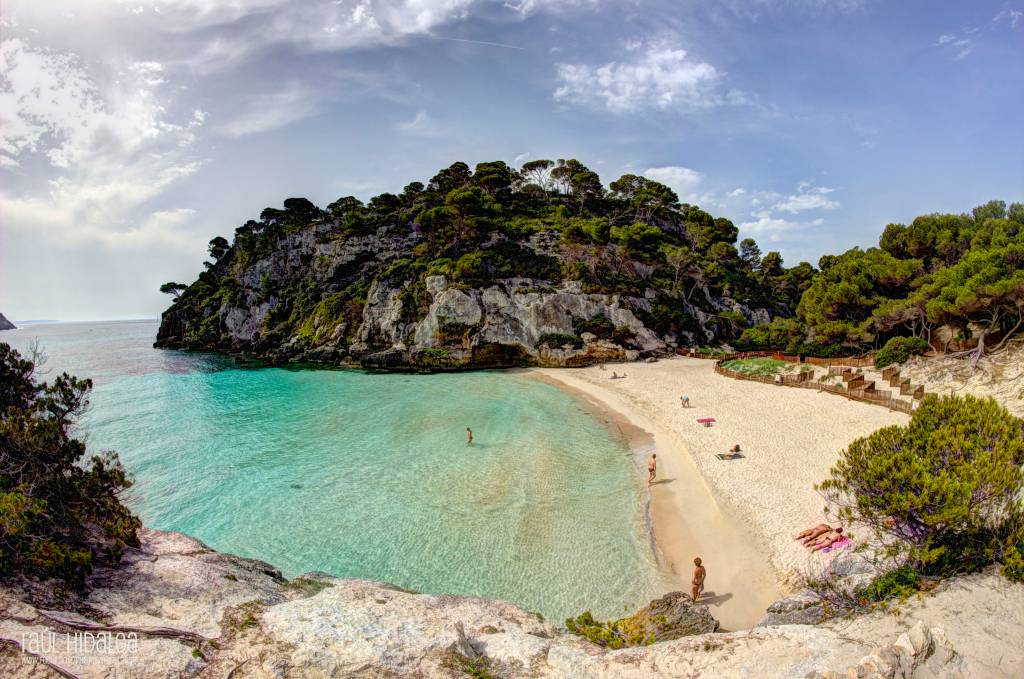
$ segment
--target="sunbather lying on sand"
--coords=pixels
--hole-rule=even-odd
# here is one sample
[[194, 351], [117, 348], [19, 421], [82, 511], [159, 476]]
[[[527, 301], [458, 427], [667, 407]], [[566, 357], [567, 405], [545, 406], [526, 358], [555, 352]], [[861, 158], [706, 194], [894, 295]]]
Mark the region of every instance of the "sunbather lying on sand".
[[805, 544], [832, 530], [830, 525], [823, 523], [812, 528], [806, 529], [793, 538], [795, 540], [799, 540], [805, 543]]
[[818, 551], [830, 546], [844, 537], [842, 534], [842, 527], [837, 527], [837, 528], [821, 536], [807, 546], [812, 551]]

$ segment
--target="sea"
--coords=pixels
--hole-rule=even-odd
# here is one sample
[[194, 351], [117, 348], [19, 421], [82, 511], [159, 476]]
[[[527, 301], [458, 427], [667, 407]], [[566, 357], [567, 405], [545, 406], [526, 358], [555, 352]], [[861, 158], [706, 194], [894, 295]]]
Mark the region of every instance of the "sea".
[[[89, 406], [75, 428], [92, 451], [115, 450], [135, 482], [124, 498], [148, 527], [189, 533], [217, 550], [268, 561], [290, 578], [309, 571], [384, 581], [419, 592], [473, 595], [506, 600], [556, 621], [589, 609], [598, 617], [621, 617], [671, 588], [668, 575], [659, 564], [649, 532], [647, 491], [640, 472], [642, 452], [631, 449], [610, 418], [571, 394], [518, 370], [430, 374], [369, 373], [361, 370], [265, 367], [219, 355], [152, 349], [157, 320], [38, 324], [0, 333], [0, 339], [25, 353], [36, 350], [46, 357], [39, 376], [48, 380], [64, 371], [94, 381]], [[473, 430], [474, 444], [467, 446], [466, 427]]]

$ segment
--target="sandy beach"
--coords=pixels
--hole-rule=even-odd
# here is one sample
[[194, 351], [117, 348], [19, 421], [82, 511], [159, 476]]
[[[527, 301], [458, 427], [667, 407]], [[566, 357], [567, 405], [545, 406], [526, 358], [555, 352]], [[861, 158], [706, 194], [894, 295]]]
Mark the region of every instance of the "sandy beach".
[[[812, 486], [825, 478], [841, 450], [851, 441], [886, 425], [906, 423], [908, 416], [825, 393], [730, 379], [713, 373], [713, 361], [678, 357], [655, 362], [574, 369], [537, 369], [531, 372], [572, 390], [629, 423], [623, 428], [635, 427], [649, 435], [659, 459], [658, 481], [651, 488], [653, 532], [665, 566], [680, 577], [680, 588], [689, 590], [693, 556], [701, 556], [708, 571], [705, 601], [726, 629], [740, 629], [755, 624], [769, 603], [792, 590], [805, 573], [819, 571], [830, 557], [810, 554], [791, 538], [793, 533], [826, 520], [823, 500]], [[714, 454], [727, 452], [731, 445], [740, 444], [743, 458], [722, 461]], [[706, 428], [695, 420], [705, 417], [715, 417], [714, 425]], [[691, 408], [683, 409], [679, 402], [682, 394], [690, 396]], [[629, 377], [617, 380], [609, 379], [613, 370]]]

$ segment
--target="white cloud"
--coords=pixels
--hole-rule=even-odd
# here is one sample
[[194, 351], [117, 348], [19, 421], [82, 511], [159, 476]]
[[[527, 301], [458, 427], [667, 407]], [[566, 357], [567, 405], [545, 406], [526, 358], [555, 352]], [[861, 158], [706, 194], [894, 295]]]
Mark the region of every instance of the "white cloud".
[[396, 127], [399, 132], [406, 135], [419, 137], [432, 138], [441, 137], [447, 135], [447, 130], [430, 116], [425, 110], [419, 110], [413, 119], [399, 123]]
[[769, 242], [778, 242], [791, 232], [805, 230], [823, 224], [824, 220], [820, 218], [811, 221], [801, 222], [772, 217], [763, 212], [752, 215], [758, 219], [754, 221], [741, 222], [738, 227], [741, 234], [757, 238]]
[[318, 91], [298, 83], [292, 83], [276, 91], [264, 94], [251, 96], [245, 105], [245, 112], [220, 126], [219, 131], [230, 137], [236, 138], [270, 131], [284, 126], [296, 121], [310, 117], [318, 113], [323, 102], [323, 97]]
[[127, 223], [139, 207], [179, 180], [197, 171], [204, 161], [188, 154], [205, 114], [197, 110], [184, 122], [171, 122], [157, 95], [163, 81], [161, 65], [154, 62], [138, 62], [125, 65], [107, 78], [112, 84], [102, 90], [74, 55], [36, 49], [17, 38], [0, 42], [0, 156], [7, 168], [19, 168], [29, 162], [33, 163], [32, 181], [20, 186], [8, 181], [0, 191], [0, 210], [4, 214], [3, 227], [24, 230], [62, 242], [91, 242], [103, 245], [152, 243], [182, 224], [181, 219], [148, 221], [139, 226]]
[[1011, 28], [1015, 29], [1024, 17], [1024, 11], [1009, 8], [1001, 11], [994, 16], [992, 20], [992, 23], [997, 25], [1004, 21], [1008, 23]]
[[659, 182], [668, 186], [681, 196], [692, 193], [702, 182], [703, 176], [700, 172], [683, 166], [665, 166], [649, 168], [643, 172], [645, 177]]
[[829, 187], [820, 187], [814, 186], [802, 181], [798, 186], [797, 193], [788, 196], [774, 205], [773, 210], [795, 213], [815, 209], [835, 209], [840, 207], [840, 203], [827, 197], [836, 190]]
[[721, 75], [710, 63], [687, 57], [687, 51], [662, 44], [648, 44], [644, 49], [629, 50], [627, 60], [609, 62], [599, 66], [563, 63], [556, 65], [559, 85], [554, 94], [555, 100], [597, 108], [602, 108], [617, 113], [626, 113], [652, 109], [685, 111], [710, 107], [721, 103], [721, 98], [714, 91]]
[[746, 193], [745, 189], [741, 187], [738, 187], [727, 193], [728, 196], [733, 198], [741, 196]]

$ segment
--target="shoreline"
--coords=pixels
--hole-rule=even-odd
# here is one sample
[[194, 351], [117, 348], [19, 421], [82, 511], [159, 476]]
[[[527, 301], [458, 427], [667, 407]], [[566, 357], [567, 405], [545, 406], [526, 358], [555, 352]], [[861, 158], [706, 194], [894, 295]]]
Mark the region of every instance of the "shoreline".
[[787, 593], [783, 579], [773, 567], [768, 548], [758, 537], [750, 535], [749, 529], [729, 507], [719, 503], [682, 441], [674, 432], [652, 421], [641, 411], [611, 391], [575, 376], [562, 368], [529, 368], [525, 374], [553, 385], [582, 400], [608, 416], [622, 434], [640, 466], [641, 483], [647, 453], [654, 449], [658, 455], [658, 479], [647, 490], [647, 513], [653, 550], [660, 566], [682, 591], [689, 592], [693, 557], [700, 556], [708, 571], [705, 591], [700, 601], [707, 605], [724, 630], [749, 629], [757, 623], [769, 605]]
[[[661, 551], [669, 557], [688, 591], [693, 550], [698, 549], [708, 571], [708, 589], [757, 602], [759, 616], [772, 601], [798, 590], [808, 580], [828, 570], [838, 555], [854, 556], [849, 550], [811, 553], [792, 538], [800, 529], [832, 521], [815, 486], [828, 477], [841, 452], [854, 440], [885, 426], [907, 423], [909, 416], [865, 403], [833, 398], [831, 394], [726, 378], [715, 373], [712, 361], [673, 356], [653, 363], [630, 363], [627, 379], [609, 380], [611, 372], [596, 366], [573, 369], [536, 369], [532, 371], [577, 394], [581, 393], [654, 435], [659, 455], [659, 474], [665, 482], [652, 489], [653, 526]], [[711, 609], [716, 618], [725, 613], [724, 625], [732, 627], [733, 601]], [[729, 460], [717, 457], [735, 444], [741, 445], [741, 456]], [[690, 395], [690, 408], [679, 407], [682, 394]], [[704, 427], [696, 419], [713, 417], [714, 426]], [[755, 624], [754, 612], [748, 610], [742, 622]]]

